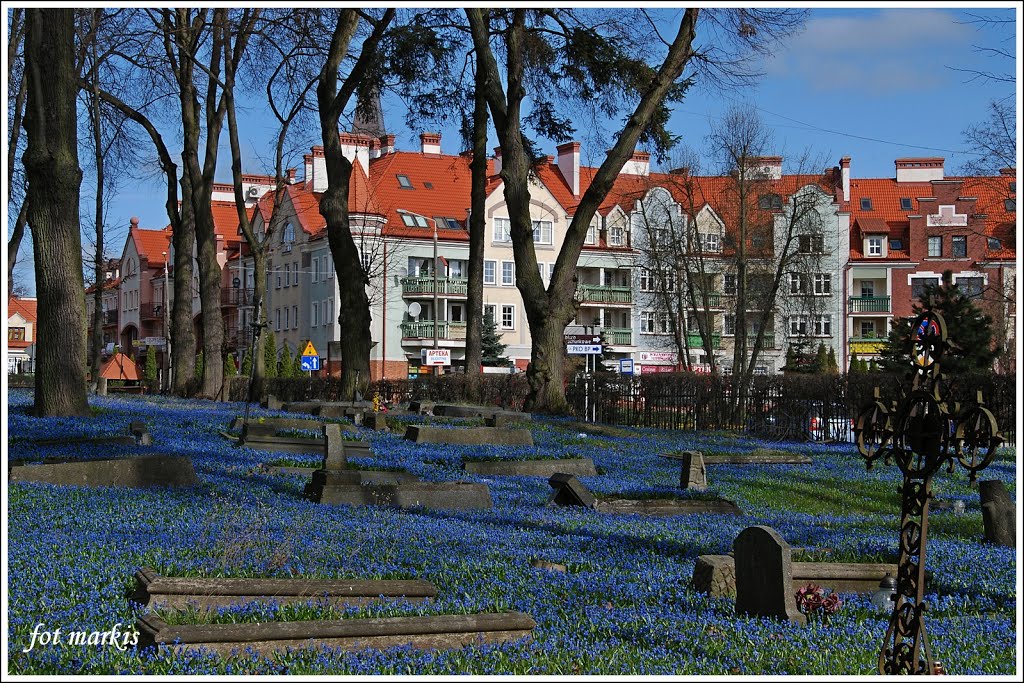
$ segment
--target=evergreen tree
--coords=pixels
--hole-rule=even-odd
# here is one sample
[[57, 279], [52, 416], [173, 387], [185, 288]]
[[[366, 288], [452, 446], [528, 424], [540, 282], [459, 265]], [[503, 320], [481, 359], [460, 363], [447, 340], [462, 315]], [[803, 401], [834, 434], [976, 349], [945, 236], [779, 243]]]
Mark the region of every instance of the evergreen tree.
[[144, 369], [144, 377], [150, 392], [156, 388], [158, 372], [156, 356], [156, 347], [150, 344], [147, 349], [146, 359]]
[[911, 326], [913, 320], [927, 308], [927, 302], [932, 302], [931, 310], [941, 314], [946, 324], [948, 341], [941, 362], [941, 368], [944, 374], [991, 370], [994, 361], [1000, 350], [993, 342], [992, 329], [993, 319], [977, 307], [972, 300], [953, 284], [951, 271], [945, 271], [941, 285], [926, 285], [919, 301], [914, 303], [912, 316], [894, 321], [886, 343], [881, 351], [880, 364], [886, 371], [905, 372], [910, 368], [912, 343]]
[[194, 374], [197, 379], [202, 379], [203, 375], [204, 368], [205, 362], [204, 355], [204, 351], [200, 350], [196, 359], [195, 368]]
[[834, 348], [830, 347], [828, 351], [828, 361], [827, 372], [831, 374], [838, 374], [839, 370], [836, 357]]
[[287, 343], [288, 342], [282, 343], [282, 349], [280, 355], [280, 367], [279, 376], [283, 378], [290, 378], [294, 377], [294, 364], [291, 352]]
[[273, 331], [268, 330], [264, 336], [264, 342], [263, 359], [265, 370], [265, 377], [269, 379], [278, 376], [277, 349], [275, 336]]
[[251, 376], [252, 370], [252, 360], [248, 346], [244, 352], [241, 367], [241, 374], [244, 376]]
[[293, 359], [292, 377], [303, 377], [305, 374], [302, 368], [302, 357], [300, 352], [297, 348], [295, 355]]
[[226, 358], [224, 372], [225, 376], [233, 377], [238, 375], [238, 372], [236, 364], [234, 355], [233, 353], [229, 353]]
[[850, 356], [850, 362], [848, 370], [848, 373], [852, 373], [860, 371], [859, 359], [857, 353], [853, 351]]
[[501, 338], [497, 330], [497, 325], [491, 314], [487, 313], [484, 317], [481, 333], [482, 364], [486, 366], [507, 367], [512, 363], [504, 354], [507, 345], [501, 342]]
[[786, 358], [784, 367], [782, 368], [785, 373], [795, 372], [797, 363], [795, 349], [793, 345], [788, 345], [786, 353]]
[[812, 372], [816, 374], [824, 374], [828, 369], [828, 353], [823, 343], [820, 343], [814, 360]]

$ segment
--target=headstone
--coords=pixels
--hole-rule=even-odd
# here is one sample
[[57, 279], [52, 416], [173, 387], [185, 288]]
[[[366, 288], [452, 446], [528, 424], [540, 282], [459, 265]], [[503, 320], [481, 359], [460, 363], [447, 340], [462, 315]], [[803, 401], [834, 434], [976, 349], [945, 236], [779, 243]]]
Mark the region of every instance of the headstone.
[[531, 566], [540, 569], [551, 571], [564, 573], [567, 572], [567, 566], [563, 564], [553, 562], [539, 558], [533, 558], [530, 562]]
[[733, 557], [726, 555], [702, 555], [697, 557], [691, 582], [694, 590], [707, 593], [713, 597], [727, 597], [734, 598], [736, 594], [736, 571]]
[[707, 489], [707, 485], [706, 470], [702, 453], [698, 451], [683, 451], [680, 458], [681, 468], [679, 487], [683, 489], [692, 489], [702, 491]]
[[984, 530], [984, 537], [986, 541], [1008, 547], [1016, 547], [1016, 508], [1014, 502], [1002, 481], [998, 480], [985, 480], [979, 482], [979, 490]]
[[755, 526], [742, 530], [733, 543], [735, 565], [736, 587], [736, 614], [742, 616], [765, 617], [791, 621], [800, 624], [806, 624], [806, 617], [798, 611], [792, 584], [791, 548], [774, 529], [766, 526]]
[[135, 437], [137, 445], [150, 446], [153, 442], [152, 437], [149, 433], [145, 422], [139, 421], [131, 421], [129, 428], [130, 433]]
[[248, 437], [272, 437], [276, 435], [277, 431], [277, 427], [272, 424], [264, 424], [257, 422], [250, 422], [243, 425], [242, 430], [242, 439], [243, 443]]
[[554, 489], [549, 502], [561, 506], [580, 506], [590, 508], [595, 508], [597, 501], [593, 495], [574, 475], [563, 473], [556, 473], [549, 478], [549, 484]]
[[364, 411], [360, 409], [352, 408], [346, 408], [344, 412], [344, 416], [352, 419], [353, 424], [361, 427], [363, 423]]
[[330, 471], [347, 469], [347, 462], [340, 425], [336, 424], [325, 424], [323, 427], [324, 443], [324, 463], [322, 469]]
[[371, 413], [371, 417], [368, 425], [375, 431], [386, 431], [388, 428], [386, 417], [383, 413]]
[[484, 418], [484, 425], [488, 427], [492, 427], [500, 429], [506, 429], [510, 427], [511, 421], [507, 415], [500, 413], [495, 413], [492, 415]]
[[99, 396], [107, 396], [108, 390], [108, 382], [107, 378], [101, 377], [97, 379], [97, 385], [96, 394]]
[[266, 403], [266, 407], [271, 410], [281, 410], [283, 407], [283, 402], [279, 399], [273, 395], [268, 394]]

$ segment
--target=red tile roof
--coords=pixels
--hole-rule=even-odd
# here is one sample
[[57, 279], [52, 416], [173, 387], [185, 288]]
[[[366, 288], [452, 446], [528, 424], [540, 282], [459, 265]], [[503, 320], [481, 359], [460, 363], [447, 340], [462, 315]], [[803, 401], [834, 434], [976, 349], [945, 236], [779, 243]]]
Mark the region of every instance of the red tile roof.
[[[115, 288], [120, 284], [122, 278], [119, 277], [115, 278], [109, 279], [102, 284], [102, 289], [107, 290]], [[96, 288], [95, 284], [88, 286], [88, 288], [84, 291], [88, 294], [89, 293], [95, 292]]]
[[133, 360], [124, 353], [118, 352], [111, 357], [103, 366], [100, 371], [100, 377], [110, 380], [125, 380], [136, 381], [140, 379], [140, 375], [137, 367]]
[[165, 262], [165, 253], [170, 251], [170, 246], [172, 232], [170, 227], [161, 229], [130, 228], [130, 238], [134, 240], [135, 246], [140, 258], [146, 258], [150, 267], [158, 267], [162, 268]]
[[890, 234], [890, 226], [884, 219], [874, 216], [860, 216], [854, 219], [862, 234]]
[[33, 298], [29, 299], [20, 298], [16, 296], [11, 296], [8, 301], [8, 315], [11, 316], [16, 313], [20, 314], [27, 322], [33, 323], [37, 322], [37, 300]]

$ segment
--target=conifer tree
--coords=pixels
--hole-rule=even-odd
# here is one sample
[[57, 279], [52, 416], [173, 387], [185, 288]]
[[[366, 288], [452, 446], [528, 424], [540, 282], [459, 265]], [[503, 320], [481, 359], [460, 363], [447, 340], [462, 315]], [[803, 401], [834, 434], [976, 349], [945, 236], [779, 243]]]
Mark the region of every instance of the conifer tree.
[[283, 378], [290, 378], [295, 376], [293, 372], [294, 366], [292, 355], [287, 342], [282, 344], [282, 349], [280, 355], [280, 367], [279, 376]]
[[197, 356], [194, 370], [196, 379], [197, 378], [202, 380], [204, 368], [205, 362], [204, 355], [204, 351], [200, 350]]
[[481, 335], [482, 362], [483, 366], [504, 367], [511, 365], [511, 361], [504, 355], [507, 345], [501, 342], [501, 337], [497, 330], [497, 325], [492, 314], [487, 313], [484, 317]]
[[853, 351], [850, 356], [850, 364], [848, 370], [849, 374], [850, 373], [858, 372], [860, 370], [859, 359], [857, 352]]
[[156, 350], [154, 345], [148, 345], [147, 350], [146, 359], [144, 369], [144, 375], [147, 386], [151, 392], [156, 386], [158, 371], [156, 357]]
[[245, 376], [251, 376], [252, 370], [252, 360], [250, 352], [248, 346], [244, 352], [242, 361], [241, 366], [241, 374]]
[[828, 359], [827, 372], [831, 374], [838, 374], [839, 370], [836, 357], [834, 348], [830, 347], [828, 351]]
[[226, 358], [224, 372], [225, 376], [233, 377], [238, 375], [238, 371], [236, 365], [235, 358], [233, 353], [229, 353]]
[[816, 374], [822, 374], [826, 372], [829, 366], [828, 361], [828, 353], [823, 343], [819, 343], [819, 345], [813, 365], [813, 372]]
[[278, 376], [278, 363], [276, 342], [275, 335], [273, 331], [268, 330], [264, 336], [263, 360], [265, 369], [265, 377], [269, 379]]

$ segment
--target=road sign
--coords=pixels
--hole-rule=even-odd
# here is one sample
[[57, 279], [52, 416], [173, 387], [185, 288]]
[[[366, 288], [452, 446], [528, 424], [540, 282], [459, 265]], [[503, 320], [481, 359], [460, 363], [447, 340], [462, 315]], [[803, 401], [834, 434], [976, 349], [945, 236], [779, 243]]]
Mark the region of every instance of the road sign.
[[602, 352], [602, 348], [601, 344], [575, 344], [571, 343], [567, 345], [567, 353], [574, 355], [600, 355]]
[[421, 349], [421, 363], [428, 366], [450, 366], [451, 362], [450, 349]]
[[630, 375], [634, 374], [634, 364], [633, 359], [629, 358], [624, 358], [619, 360], [619, 370], [620, 374], [626, 375]]
[[306, 372], [319, 371], [320, 369], [320, 360], [319, 356], [311, 356], [303, 355], [301, 358], [301, 370]]
[[147, 346], [152, 346], [156, 347], [161, 348], [165, 345], [165, 339], [162, 337], [157, 337], [149, 336], [151, 337], [146, 337], [142, 340], [141, 345]]
[[306, 347], [301, 355], [304, 357], [318, 357], [319, 355], [317, 351], [313, 345], [311, 341], [308, 341]]
[[564, 336], [564, 340], [567, 345], [574, 344], [572, 345], [584, 344], [588, 345], [593, 344], [601, 344], [601, 339], [599, 335], [587, 334], [568, 334]]

